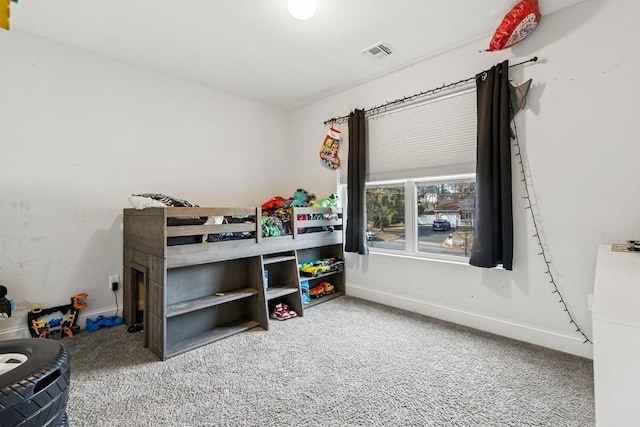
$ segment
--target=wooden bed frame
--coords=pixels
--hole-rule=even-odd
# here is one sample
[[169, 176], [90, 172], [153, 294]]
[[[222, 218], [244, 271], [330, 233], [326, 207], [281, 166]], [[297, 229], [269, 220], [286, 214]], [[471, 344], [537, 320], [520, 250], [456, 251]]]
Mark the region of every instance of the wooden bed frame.
[[[256, 326], [268, 329], [269, 304], [283, 300], [302, 317], [305, 307], [301, 301], [301, 279], [298, 272], [299, 263], [327, 257], [343, 258], [342, 211], [328, 208], [290, 208], [292, 234], [274, 237], [262, 237], [261, 208], [169, 208], [123, 209], [124, 270], [123, 274], [124, 320], [129, 325], [144, 322], [145, 344], [163, 360], [172, 356]], [[212, 217], [210, 216], [239, 217], [253, 218], [253, 222], [206, 225], [167, 225], [170, 218]], [[250, 233], [252, 237], [211, 242], [201, 238], [195, 243], [171, 245], [171, 239], [198, 236], [217, 235], [221, 233]], [[322, 301], [344, 294], [344, 271], [338, 271], [325, 277], [311, 278], [312, 281], [330, 280], [338, 292]], [[264, 287], [264, 270], [269, 270], [270, 286]], [[305, 229], [319, 231], [302, 233]]]

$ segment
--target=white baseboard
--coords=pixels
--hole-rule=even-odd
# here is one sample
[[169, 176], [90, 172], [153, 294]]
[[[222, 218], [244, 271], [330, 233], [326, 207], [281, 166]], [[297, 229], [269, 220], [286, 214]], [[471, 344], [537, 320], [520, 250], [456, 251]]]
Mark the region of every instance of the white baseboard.
[[369, 288], [347, 282], [346, 287], [347, 295], [416, 313], [487, 332], [517, 340], [545, 347], [586, 358], [593, 359], [593, 349], [591, 344], [583, 342], [581, 337], [568, 335], [532, 326], [511, 321], [478, 314], [442, 305], [393, 294], [388, 292]]
[[[25, 314], [24, 326], [11, 328], [10, 329], [0, 330], [0, 341], [12, 339], [30, 338], [31, 336], [27, 324], [26, 316]], [[82, 328], [80, 329], [85, 329], [86, 319], [90, 318], [94, 319], [100, 315], [107, 316], [113, 316], [116, 311], [116, 306], [93, 311], [81, 311], [76, 324]]]

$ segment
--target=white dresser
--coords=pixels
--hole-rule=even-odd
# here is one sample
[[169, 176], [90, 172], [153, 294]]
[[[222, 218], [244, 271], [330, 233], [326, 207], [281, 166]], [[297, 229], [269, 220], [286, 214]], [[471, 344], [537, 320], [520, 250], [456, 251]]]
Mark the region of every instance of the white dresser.
[[613, 252], [610, 245], [600, 245], [598, 251], [594, 286], [592, 310], [593, 328], [593, 350], [596, 426], [601, 427], [640, 427], [640, 252]]

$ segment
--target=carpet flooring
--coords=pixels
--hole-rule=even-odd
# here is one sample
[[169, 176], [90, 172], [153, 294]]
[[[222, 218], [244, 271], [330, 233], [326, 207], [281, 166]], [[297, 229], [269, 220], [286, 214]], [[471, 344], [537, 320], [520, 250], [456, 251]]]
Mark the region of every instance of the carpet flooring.
[[256, 328], [161, 362], [143, 344], [143, 332], [128, 333], [123, 325], [80, 334], [64, 341], [71, 354], [71, 393], [67, 409], [71, 426], [461, 426], [567, 426], [586, 427], [594, 425], [593, 365], [591, 360], [504, 338], [358, 299], [344, 296], [308, 309], [304, 316], [282, 321], [271, 320], [269, 332]]

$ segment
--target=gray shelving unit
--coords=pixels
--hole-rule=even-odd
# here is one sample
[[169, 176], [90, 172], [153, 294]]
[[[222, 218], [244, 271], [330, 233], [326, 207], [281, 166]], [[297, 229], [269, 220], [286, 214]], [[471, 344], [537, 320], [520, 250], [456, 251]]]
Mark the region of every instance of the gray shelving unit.
[[[223, 216], [244, 216], [261, 217], [260, 208], [151, 208], [143, 210], [125, 209], [123, 234], [124, 248], [124, 317], [127, 324], [144, 321], [144, 344], [163, 360], [258, 326], [268, 331], [270, 308], [278, 302], [284, 302], [300, 316], [304, 316], [304, 309], [344, 294], [344, 272], [338, 272], [313, 279], [330, 278], [338, 293], [313, 302], [305, 307], [302, 303], [298, 266], [301, 259], [328, 257], [342, 257], [341, 214], [324, 220], [317, 217], [330, 213], [326, 208], [295, 208], [292, 212], [294, 234], [287, 236], [262, 238], [259, 221], [236, 224], [205, 225], [201, 223], [193, 224], [169, 225], [172, 218]], [[253, 238], [207, 243], [207, 236], [221, 233], [249, 233]], [[303, 215], [313, 215], [314, 221], [297, 221]], [[309, 226], [315, 227], [313, 233], [297, 233]], [[268, 271], [268, 286], [263, 282], [264, 270]], [[174, 245], [177, 238], [181, 244]]]

